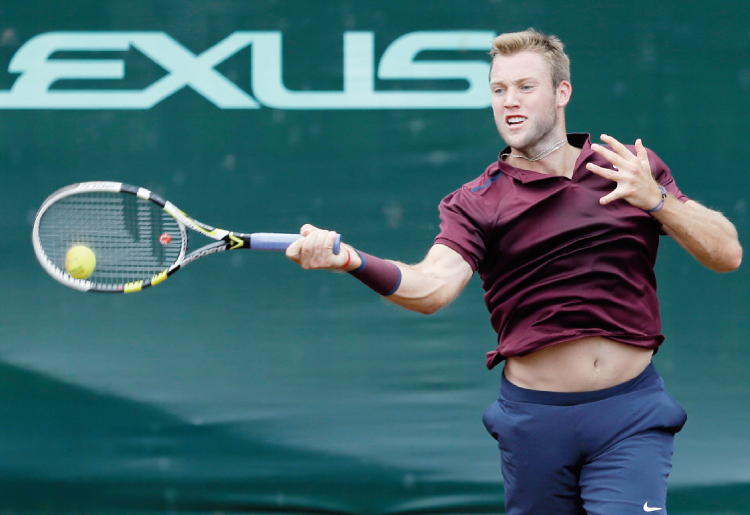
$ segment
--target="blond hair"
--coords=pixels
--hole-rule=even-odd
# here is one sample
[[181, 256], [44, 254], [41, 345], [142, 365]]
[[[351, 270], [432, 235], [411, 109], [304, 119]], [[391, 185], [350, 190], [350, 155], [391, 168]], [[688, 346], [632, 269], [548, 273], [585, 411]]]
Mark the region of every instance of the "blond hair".
[[494, 39], [490, 54], [493, 60], [498, 55], [507, 56], [523, 51], [531, 51], [540, 54], [547, 64], [552, 78], [552, 82], [554, 89], [563, 81], [570, 81], [570, 61], [564, 50], [564, 45], [557, 36], [541, 33], [530, 27], [527, 31], [502, 34]]

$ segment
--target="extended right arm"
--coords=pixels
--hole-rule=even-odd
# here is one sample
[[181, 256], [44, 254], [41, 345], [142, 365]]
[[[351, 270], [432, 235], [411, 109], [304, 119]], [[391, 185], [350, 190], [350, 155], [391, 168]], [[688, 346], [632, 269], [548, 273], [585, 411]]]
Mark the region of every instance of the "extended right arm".
[[[473, 275], [473, 270], [461, 255], [445, 245], [434, 244], [423, 261], [415, 266], [393, 261], [387, 261], [401, 271], [401, 281], [396, 291], [384, 298], [407, 309], [425, 314], [430, 314], [447, 305], [458, 296]], [[293, 261], [306, 269], [322, 269], [351, 271], [360, 267], [361, 263], [360, 257], [352, 247], [342, 244], [342, 251], [337, 255], [332, 254], [333, 241], [336, 233], [320, 230], [310, 225], [304, 225], [301, 231], [303, 237], [288, 248], [286, 254]]]
[[385, 298], [407, 309], [425, 314], [430, 314], [447, 305], [459, 295], [473, 275], [472, 269], [462, 256], [449, 247], [439, 244], [434, 244], [421, 264], [407, 265], [400, 263], [394, 263], [400, 268], [402, 275], [401, 283], [396, 292]]

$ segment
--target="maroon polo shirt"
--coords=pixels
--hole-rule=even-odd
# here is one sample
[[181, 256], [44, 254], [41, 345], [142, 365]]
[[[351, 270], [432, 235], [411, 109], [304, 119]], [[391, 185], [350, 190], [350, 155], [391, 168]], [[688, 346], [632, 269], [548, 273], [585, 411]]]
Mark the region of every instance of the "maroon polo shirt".
[[[589, 134], [569, 134], [568, 143], [582, 150], [571, 179], [516, 168], [500, 160], [489, 166], [481, 176], [447, 196], [440, 204], [440, 232], [434, 241], [458, 252], [481, 277], [492, 325], [498, 335], [498, 348], [487, 355], [487, 365], [490, 369], [509, 356], [522, 356], [555, 344], [587, 336], [600, 336], [639, 347], [657, 349], [663, 340], [654, 269], [661, 228], [659, 223], [649, 214], [621, 199], [604, 206], [598, 200], [612, 191], [617, 184], [585, 169], [588, 161], [612, 169], [611, 164], [591, 150]], [[653, 176], [673, 196], [682, 201], [688, 200], [678, 189], [667, 166], [649, 149], [648, 153]]]

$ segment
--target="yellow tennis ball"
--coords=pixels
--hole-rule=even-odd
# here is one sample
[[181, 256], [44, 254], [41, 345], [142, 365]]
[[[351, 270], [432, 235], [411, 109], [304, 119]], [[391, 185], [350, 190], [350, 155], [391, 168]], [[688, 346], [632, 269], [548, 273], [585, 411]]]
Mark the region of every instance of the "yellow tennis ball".
[[70, 276], [76, 279], [86, 279], [93, 273], [96, 266], [96, 257], [94, 253], [89, 247], [80, 245], [70, 248], [66, 255], [65, 265], [66, 269]]

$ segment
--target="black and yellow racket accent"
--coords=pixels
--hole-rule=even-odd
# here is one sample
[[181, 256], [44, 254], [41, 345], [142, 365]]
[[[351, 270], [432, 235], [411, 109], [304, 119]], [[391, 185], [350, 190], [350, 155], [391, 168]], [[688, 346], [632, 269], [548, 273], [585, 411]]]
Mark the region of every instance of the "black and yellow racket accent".
[[[84, 182], [65, 187], [50, 195], [41, 206], [35, 218], [32, 235], [35, 253], [42, 267], [55, 279], [67, 286], [80, 291], [119, 293], [132, 293], [160, 284], [175, 272], [194, 260], [207, 255], [234, 249], [283, 250], [299, 238], [300, 234], [260, 233], [246, 234], [232, 232], [212, 227], [191, 218], [168, 201], [146, 189], [118, 182]], [[77, 246], [86, 246], [94, 253], [96, 264], [94, 271], [84, 279], [76, 279], [66, 270], [65, 261], [68, 250]], [[189, 239], [187, 229], [197, 232], [215, 241], [188, 253]], [[339, 237], [334, 251], [338, 252]]]

